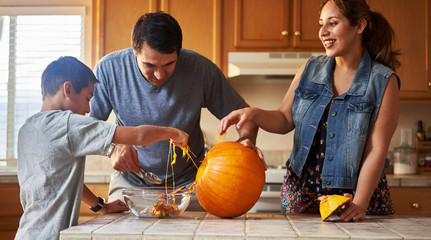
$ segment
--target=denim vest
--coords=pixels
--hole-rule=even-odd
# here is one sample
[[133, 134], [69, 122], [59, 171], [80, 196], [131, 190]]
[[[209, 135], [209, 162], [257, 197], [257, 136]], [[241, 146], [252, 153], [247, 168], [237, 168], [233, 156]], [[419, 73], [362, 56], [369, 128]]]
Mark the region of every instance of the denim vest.
[[290, 167], [297, 175], [301, 174], [316, 132], [317, 127], [325, 109], [330, 104], [327, 122], [326, 149], [321, 179], [323, 188], [340, 188], [355, 189], [364, 148], [369, 134], [375, 121], [380, 108], [387, 81], [391, 74], [395, 74], [392, 70], [383, 65], [372, 60], [367, 50], [364, 50], [362, 60], [349, 89], [346, 93], [333, 98], [332, 73], [336, 59], [325, 56], [312, 57], [306, 64], [294, 97], [292, 109], [294, 124], [295, 124], [294, 143], [290, 159]]

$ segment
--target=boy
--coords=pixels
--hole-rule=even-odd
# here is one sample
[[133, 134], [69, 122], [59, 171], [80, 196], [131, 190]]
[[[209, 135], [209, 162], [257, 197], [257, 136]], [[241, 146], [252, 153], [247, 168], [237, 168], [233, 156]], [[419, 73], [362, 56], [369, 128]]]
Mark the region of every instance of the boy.
[[120, 200], [104, 204], [103, 199], [96, 197], [83, 183], [85, 159], [85, 155], [105, 155], [111, 143], [118, 143], [134, 145], [148, 145], [166, 139], [172, 139], [175, 145], [183, 147], [187, 146], [188, 135], [176, 128], [145, 125], [134, 127], [122, 127], [113, 125], [84, 116], [90, 111], [89, 103], [94, 91], [94, 86], [98, 81], [90, 69], [74, 57], [62, 57], [47, 66], [42, 75], [42, 94], [43, 98], [42, 111], [27, 119], [19, 132], [18, 139], [18, 179], [20, 186], [20, 197], [24, 212], [20, 220], [19, 227], [15, 239], [58, 239], [61, 230], [77, 224], [82, 192], [82, 200], [90, 206], [92, 210], [104, 213], [126, 211], [127, 207]]

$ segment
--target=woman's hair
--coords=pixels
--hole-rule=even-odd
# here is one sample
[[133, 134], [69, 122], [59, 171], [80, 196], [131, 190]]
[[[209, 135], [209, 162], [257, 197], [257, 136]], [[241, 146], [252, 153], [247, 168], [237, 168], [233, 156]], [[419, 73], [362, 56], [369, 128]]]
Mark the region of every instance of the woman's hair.
[[137, 53], [141, 51], [144, 43], [148, 44], [151, 48], [162, 54], [170, 54], [175, 51], [179, 54], [180, 50], [182, 47], [182, 31], [177, 21], [170, 15], [166, 13], [160, 11], [160, 12], [151, 13], [147, 13], [139, 18], [136, 23], [132, 32], [131, 42], [133, 50]]
[[394, 50], [397, 45], [397, 40], [394, 32], [387, 20], [379, 13], [371, 11], [365, 0], [325, 0], [320, 7], [320, 13], [324, 6], [328, 1], [332, 2], [348, 20], [351, 26], [355, 26], [358, 25], [361, 19], [366, 19], [367, 25], [363, 32], [363, 46], [367, 48], [372, 58], [378, 62], [394, 70], [400, 66], [400, 62], [396, 59], [400, 52], [398, 49]]
[[43, 99], [45, 99], [46, 95], [54, 95], [58, 92], [62, 85], [66, 82], [71, 82], [73, 86], [75, 91], [79, 94], [82, 88], [88, 87], [90, 82], [95, 83], [99, 82], [95, 76], [90, 68], [89, 68], [75, 57], [68, 56], [64, 56], [50, 63], [42, 73], [41, 90]]

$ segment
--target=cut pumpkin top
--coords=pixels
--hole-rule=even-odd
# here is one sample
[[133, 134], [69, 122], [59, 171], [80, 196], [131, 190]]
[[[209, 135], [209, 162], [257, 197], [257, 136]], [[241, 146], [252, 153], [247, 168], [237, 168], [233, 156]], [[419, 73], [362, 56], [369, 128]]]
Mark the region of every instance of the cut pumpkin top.
[[331, 215], [340, 207], [349, 201], [352, 198], [339, 195], [323, 195], [317, 198], [320, 202], [320, 206], [319, 208], [322, 220], [324, 221], [325, 220]]

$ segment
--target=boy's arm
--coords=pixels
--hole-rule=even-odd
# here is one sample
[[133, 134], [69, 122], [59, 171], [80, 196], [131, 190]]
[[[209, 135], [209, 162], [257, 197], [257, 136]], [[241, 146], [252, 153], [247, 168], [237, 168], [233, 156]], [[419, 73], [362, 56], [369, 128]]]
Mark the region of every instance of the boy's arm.
[[188, 134], [178, 129], [171, 127], [165, 127], [149, 125], [143, 125], [135, 127], [130, 127], [118, 126], [115, 131], [112, 141], [112, 143], [128, 144], [129, 145], [145, 146], [150, 145], [159, 141], [165, 140], [172, 139], [174, 144], [180, 147], [186, 147], [188, 140]]
[[129, 145], [146, 146], [162, 140], [172, 139], [174, 144], [180, 147], [186, 147], [188, 140], [188, 134], [175, 128], [169, 127], [164, 127], [149, 125], [142, 125], [135, 127], [130, 127], [118, 126], [115, 131], [114, 135], [111, 142], [119, 144], [113, 150], [110, 156], [112, 167], [116, 170], [122, 172], [140, 172], [140, 166], [136, 150]]
[[[122, 201], [118, 200], [115, 200], [117, 201], [104, 203], [102, 208], [98, 211], [97, 212], [102, 214], [106, 213], [117, 212], [127, 211], [128, 209], [126, 205]], [[93, 208], [97, 206], [99, 203], [99, 197], [98, 197], [92, 193], [90, 189], [84, 184], [83, 183], [82, 200], [82, 201], [86, 203], [88, 206]]]

